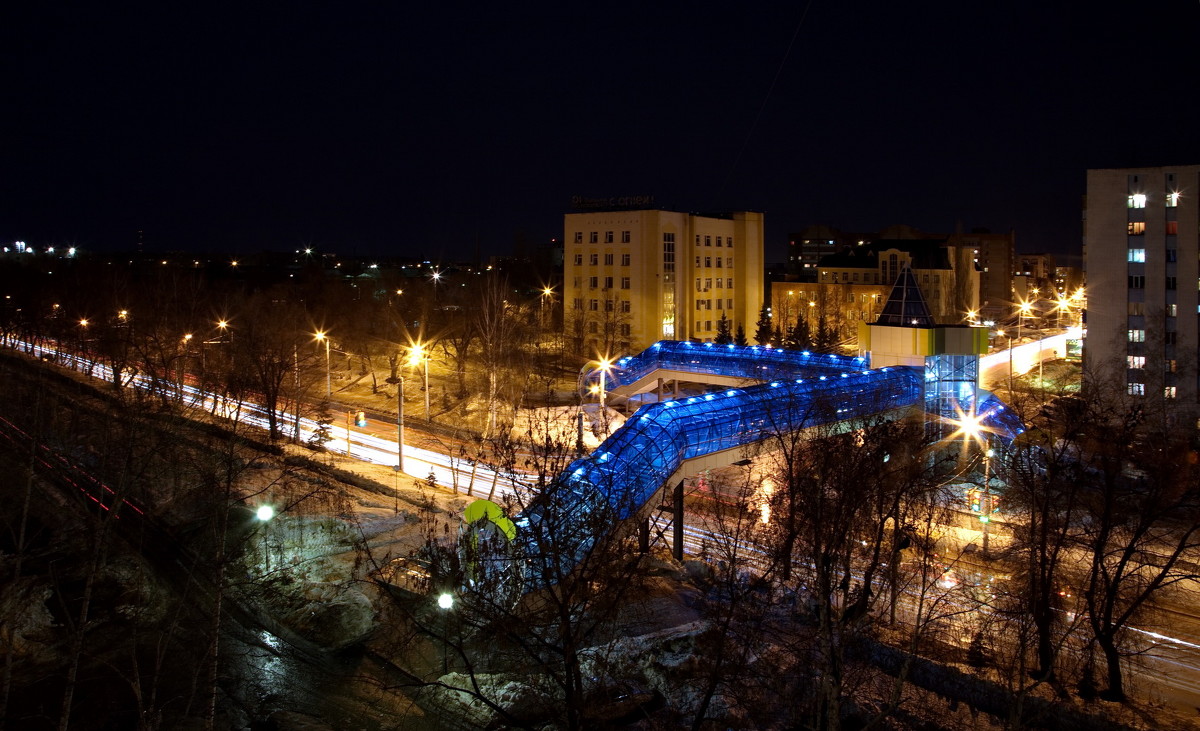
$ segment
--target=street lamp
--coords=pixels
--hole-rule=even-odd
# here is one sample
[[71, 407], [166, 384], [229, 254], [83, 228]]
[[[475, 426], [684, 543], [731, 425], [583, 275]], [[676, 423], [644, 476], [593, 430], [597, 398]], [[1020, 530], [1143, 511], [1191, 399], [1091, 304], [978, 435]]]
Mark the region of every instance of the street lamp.
[[1032, 306], [1030, 302], [1023, 301], [1019, 303], [1018, 312], [1018, 328], [1017, 341], [1020, 342], [1022, 337], [1021, 332], [1024, 317], [1030, 314]]
[[600, 378], [599, 389], [599, 404], [602, 414], [604, 414], [606, 394], [606, 378], [608, 370], [612, 367], [613, 363], [609, 358], [604, 358], [599, 361]]
[[540, 300], [541, 308], [541, 314], [540, 318], [542, 327], [545, 328], [547, 324], [546, 319], [547, 300], [552, 300], [553, 292], [553, 288], [547, 285], [542, 291]]
[[448, 653], [449, 639], [448, 634], [449, 614], [454, 604], [454, 598], [452, 594], [448, 593], [443, 593], [438, 596], [437, 603], [439, 609], [443, 610], [442, 614], [443, 666], [443, 675], [448, 674]]
[[430, 412], [429, 386], [428, 377], [429, 352], [428, 346], [420, 342], [410, 345], [409, 365], [414, 366], [420, 364], [423, 366], [424, 403], [426, 421], [431, 421]]
[[330, 354], [330, 343], [329, 338], [324, 331], [319, 331], [315, 333], [315, 339], [319, 342], [323, 342], [325, 346], [327, 381], [327, 399], [332, 396], [331, 385]]

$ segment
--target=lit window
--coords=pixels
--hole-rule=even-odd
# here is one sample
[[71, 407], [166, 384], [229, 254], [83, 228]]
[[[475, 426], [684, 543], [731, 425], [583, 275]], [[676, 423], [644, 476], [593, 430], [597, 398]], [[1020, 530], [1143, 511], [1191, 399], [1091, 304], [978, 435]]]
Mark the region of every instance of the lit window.
[[1140, 343], [1145, 341], [1145, 329], [1128, 329], [1128, 338], [1129, 342], [1133, 342]]
[[1128, 249], [1128, 262], [1141, 263], [1145, 263], [1145, 254], [1146, 250], [1144, 248]]
[[1180, 195], [1180, 193], [1176, 192], [1171, 192], [1167, 194], [1165, 203], [1166, 207], [1177, 207]]
[[1144, 222], [1132, 221], [1127, 223], [1127, 233], [1130, 235], [1143, 235], [1145, 232], [1146, 223]]
[[1146, 356], [1135, 356], [1131, 355], [1127, 357], [1128, 367], [1131, 369], [1143, 369], [1145, 365]]
[[1176, 397], [1177, 393], [1176, 386], [1165, 386], [1164, 389], [1164, 397], [1172, 399]]
[[1177, 371], [1177, 361], [1174, 359], [1166, 359], [1164, 365], [1164, 371], [1168, 373], [1173, 373]]
[[1145, 395], [1145, 385], [1142, 383], [1130, 383], [1128, 386], [1128, 392], [1130, 395], [1141, 396]]
[[1140, 316], [1144, 314], [1144, 303], [1140, 302], [1128, 302], [1128, 315], [1135, 316]]
[[1168, 235], [1178, 235], [1178, 221], [1168, 221], [1164, 223], [1166, 227], [1165, 232]]
[[621, 266], [629, 266], [631, 262], [631, 255], [627, 253], [621, 255]]
[[630, 243], [631, 235], [630, 231], [626, 230], [627, 231], [622, 231], [621, 242], [624, 243]]
[[1166, 316], [1173, 317], [1177, 316], [1177, 304], [1173, 303], [1166, 304]]
[[1136, 208], [1138, 209], [1145, 208], [1146, 202], [1146, 194], [1130, 194], [1127, 199], [1127, 206], [1130, 208]]

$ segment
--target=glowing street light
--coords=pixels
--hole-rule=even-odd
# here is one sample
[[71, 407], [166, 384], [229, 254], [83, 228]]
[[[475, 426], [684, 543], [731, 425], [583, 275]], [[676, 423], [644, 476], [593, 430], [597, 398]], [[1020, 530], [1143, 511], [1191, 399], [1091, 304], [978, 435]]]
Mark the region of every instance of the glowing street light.
[[1020, 342], [1022, 337], [1021, 332], [1024, 317], [1031, 315], [1032, 304], [1031, 302], [1021, 301], [1018, 307], [1018, 328], [1017, 341]]
[[454, 606], [454, 595], [444, 592], [437, 597], [437, 604], [439, 609], [443, 610], [442, 621], [443, 639], [443, 675], [448, 674], [448, 652], [449, 640], [448, 636], [449, 612]]
[[427, 345], [418, 342], [410, 345], [409, 365], [414, 366], [421, 364], [423, 368], [424, 404], [426, 421], [431, 421], [428, 374], [429, 354]]
[[602, 413], [604, 414], [606, 394], [606, 377], [610, 368], [612, 367], [613, 361], [606, 357], [599, 361], [600, 380], [599, 387], [599, 405]]
[[323, 331], [319, 331], [314, 334], [316, 341], [324, 343], [325, 347], [327, 379], [327, 399], [331, 397], [332, 393], [331, 386], [330, 348], [330, 343], [328, 335]]
[[260, 521], [265, 522], [271, 520], [275, 514], [274, 508], [269, 505], [261, 505], [256, 511], [256, 518]]

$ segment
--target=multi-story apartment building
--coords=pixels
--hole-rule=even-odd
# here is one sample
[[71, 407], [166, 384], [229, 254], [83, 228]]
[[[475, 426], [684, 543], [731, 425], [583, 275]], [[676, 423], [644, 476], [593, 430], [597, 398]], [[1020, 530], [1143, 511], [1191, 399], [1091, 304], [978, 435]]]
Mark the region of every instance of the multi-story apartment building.
[[1088, 170], [1084, 217], [1084, 257], [1088, 296], [1085, 366], [1095, 385], [1123, 390], [1133, 396], [1163, 396], [1175, 414], [1190, 421], [1197, 415], [1197, 358], [1200, 353], [1197, 327], [1200, 244], [1200, 165]]
[[735, 329], [738, 324], [752, 332], [763, 298], [763, 214], [739, 211], [725, 215], [704, 215], [645, 209], [641, 210], [601, 210], [566, 214], [564, 222], [564, 323], [567, 335], [583, 352], [613, 355], [637, 351], [660, 339], [710, 341], [716, 337], [718, 324], [723, 314]]

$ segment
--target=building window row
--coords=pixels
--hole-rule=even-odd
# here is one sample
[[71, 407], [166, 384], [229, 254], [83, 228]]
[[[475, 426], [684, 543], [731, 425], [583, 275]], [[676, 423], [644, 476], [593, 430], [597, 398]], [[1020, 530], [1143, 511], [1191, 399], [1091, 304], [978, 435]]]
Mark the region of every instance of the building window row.
[[[620, 254], [620, 266], [631, 266], [631, 255], [627, 253]], [[604, 265], [609, 266], [614, 265], [615, 255], [612, 253], [604, 253], [603, 258]], [[588, 261], [591, 266], [598, 266], [600, 261], [599, 254], [593, 253], [589, 255]], [[584, 262], [584, 255], [580, 253], [573, 254], [573, 261], [575, 266], [582, 266]]]
[[[695, 234], [695, 244], [697, 247], [704, 246], [709, 247], [713, 246], [713, 235], [707, 235]], [[732, 236], [724, 238], [721, 236], [715, 236], [715, 246], [731, 248], [734, 246], [734, 240]]]
[[[588, 232], [588, 242], [593, 244], [600, 243], [600, 232], [596, 231]], [[620, 240], [621, 243], [630, 243], [631, 239], [631, 232], [627, 230], [621, 231]], [[605, 231], [603, 237], [604, 243], [614, 243], [614, 231]], [[583, 243], [583, 231], [577, 231], [573, 233], [573, 243], [578, 244]]]
[[[1145, 209], [1147, 201], [1147, 195], [1143, 193], [1135, 193], [1127, 195], [1127, 208], [1134, 209]], [[1179, 191], [1168, 191], [1165, 195], [1165, 207], [1169, 208], [1173, 208], [1178, 206], [1180, 195]]]

